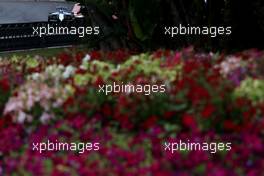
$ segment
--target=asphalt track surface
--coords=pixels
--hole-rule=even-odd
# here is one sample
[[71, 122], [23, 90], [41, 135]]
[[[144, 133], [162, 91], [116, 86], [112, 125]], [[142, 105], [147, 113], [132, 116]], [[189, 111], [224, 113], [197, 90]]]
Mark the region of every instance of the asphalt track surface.
[[[11, 1], [4, 0], [0, 0], [0, 37], [8, 36], [0, 39], [0, 52], [6, 51], [19, 50], [30, 49], [35, 48], [58, 47], [71, 45], [76, 44], [76, 39], [72, 37], [64, 36], [45, 37], [41, 38], [33, 37], [25, 37], [24, 34], [28, 34], [29, 30], [32, 30], [31, 24], [32, 25], [48, 23], [48, 19], [49, 13], [55, 12], [57, 7], [62, 7], [72, 10], [76, 2], [63, 2], [59, 1], [55, 2], [48, 1], [40, 2], [25, 0], [9, 0]], [[13, 36], [23, 36], [19, 38]]]
[[48, 21], [48, 17], [49, 13], [55, 12], [57, 7], [64, 7], [70, 10], [72, 10], [75, 3], [73, 2], [47, 2], [49, 1], [42, 2], [22, 1], [16, 1], [18, 2], [3, 0], [5, 1], [0, 0], [0, 25], [3, 24], [25, 23], [40, 22], [44, 22]]

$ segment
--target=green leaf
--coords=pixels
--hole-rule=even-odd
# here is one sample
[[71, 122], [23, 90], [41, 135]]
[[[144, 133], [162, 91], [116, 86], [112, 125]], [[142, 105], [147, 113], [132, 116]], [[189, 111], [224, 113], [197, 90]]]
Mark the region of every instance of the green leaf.
[[195, 169], [195, 173], [200, 174], [204, 174], [206, 170], [206, 165], [205, 164], [202, 164], [198, 165]]
[[152, 35], [156, 26], [157, 26], [157, 18], [158, 20], [157, 14], [157, 10], [156, 12], [159, 3], [158, 2], [160, 1], [154, 0], [144, 0], [146, 1], [138, 0], [132, 0], [134, 1], [129, 1], [129, 6], [128, 11], [129, 9], [129, 15], [132, 27], [137, 38], [141, 40], [142, 41], [149, 39]]
[[51, 159], [45, 159], [44, 162], [45, 171], [47, 175], [51, 174], [53, 167], [53, 163]]

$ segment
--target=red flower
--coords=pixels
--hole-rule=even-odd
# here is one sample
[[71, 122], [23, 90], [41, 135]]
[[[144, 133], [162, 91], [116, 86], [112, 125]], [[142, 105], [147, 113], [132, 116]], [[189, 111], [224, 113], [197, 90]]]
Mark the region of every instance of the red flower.
[[91, 59], [96, 60], [102, 59], [101, 58], [102, 56], [100, 52], [98, 51], [94, 51], [90, 53]]
[[78, 52], [75, 57], [75, 59], [77, 62], [81, 62], [84, 57], [84, 54], [80, 52]]
[[66, 108], [70, 107], [74, 105], [74, 98], [73, 97], [69, 97], [64, 103], [63, 105], [63, 109], [68, 109]]
[[4, 91], [6, 92], [9, 91], [10, 88], [9, 81], [7, 78], [4, 78], [0, 80], [0, 88]]
[[222, 80], [220, 79], [222, 78], [219, 71], [215, 69], [214, 71], [213, 69], [213, 73], [207, 76], [207, 82], [215, 87], [218, 87]]
[[233, 121], [229, 120], [225, 120], [224, 123], [224, 128], [227, 130], [231, 130], [231, 131], [236, 129], [236, 125]]
[[236, 106], [241, 107], [246, 106], [250, 106], [251, 104], [252, 103], [248, 100], [244, 98], [237, 98], [236, 101]]
[[143, 125], [144, 128], [147, 129], [148, 129], [154, 126], [158, 119], [156, 116], [152, 116], [146, 120]]
[[202, 100], [207, 100], [211, 97], [210, 96], [207, 90], [201, 86], [193, 84], [193, 86], [192, 84], [188, 94], [188, 98], [192, 101], [193, 105], [199, 104]]
[[105, 104], [102, 109], [103, 114], [108, 117], [112, 115], [112, 110], [110, 105], [106, 104]]
[[133, 127], [133, 123], [129, 120], [129, 116], [125, 114], [119, 114], [115, 116], [116, 120], [120, 123], [121, 127], [125, 129], [132, 129]]
[[114, 59], [116, 60], [114, 61], [121, 62], [125, 60], [125, 59], [129, 57], [130, 54], [124, 50], [119, 49], [119, 50], [116, 51], [111, 54], [112, 56], [109, 58]]
[[206, 106], [205, 107], [202, 112], [203, 113], [201, 113], [203, 118], [208, 118], [212, 115], [215, 110], [214, 106], [210, 104]]
[[188, 114], [184, 114], [182, 120], [183, 125], [187, 126], [185, 127], [194, 128], [196, 126], [196, 122], [194, 117], [192, 115]]
[[154, 57], [159, 58], [164, 57], [162, 56], [166, 57], [169, 57], [171, 55], [171, 51], [169, 50], [160, 50], [156, 51], [153, 55]]
[[164, 113], [164, 118], [166, 119], [170, 119], [174, 114], [174, 112], [170, 111], [168, 111]]
[[5, 123], [4, 119], [2, 117], [0, 120], [0, 130], [4, 127]]
[[64, 65], [68, 65], [72, 62], [72, 58], [69, 54], [63, 53], [58, 56], [60, 63]]
[[184, 73], [189, 74], [195, 72], [197, 72], [200, 68], [201, 67], [199, 63], [197, 62], [199, 61], [192, 60], [189, 60], [185, 61], [185, 63], [183, 69]]
[[81, 69], [77, 69], [76, 72], [76, 74], [85, 74], [86, 72], [86, 70]]
[[100, 76], [99, 75], [94, 83], [95, 86], [98, 87], [99, 87], [99, 84], [100, 86], [104, 84], [104, 81], [102, 77]]

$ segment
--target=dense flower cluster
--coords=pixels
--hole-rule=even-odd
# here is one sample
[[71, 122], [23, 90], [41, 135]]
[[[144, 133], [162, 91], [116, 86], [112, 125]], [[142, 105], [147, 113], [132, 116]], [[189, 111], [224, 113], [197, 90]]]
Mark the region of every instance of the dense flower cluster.
[[255, 79], [255, 80], [251, 78], [248, 78], [242, 81], [240, 86], [234, 91], [235, 96], [240, 97], [245, 97], [249, 99], [254, 103], [263, 103], [264, 101], [264, 82], [263, 80]]
[[27, 114], [27, 112], [30, 112], [34, 107], [38, 105], [38, 108], [41, 108], [42, 113], [41, 114], [40, 119], [43, 123], [53, 116], [48, 114], [50, 112], [52, 108], [57, 108], [61, 106], [67, 98], [67, 97], [71, 95], [71, 87], [67, 86], [63, 87], [50, 87], [46, 84], [41, 83], [29, 82], [20, 87], [19, 87], [18, 91], [15, 96], [10, 98], [6, 105], [4, 112], [4, 114], [12, 114], [14, 121], [16, 121], [20, 123], [24, 123], [26, 121], [30, 121], [30, 123], [33, 119], [33, 116], [31, 114]]
[[[247, 51], [230, 56], [215, 54], [196, 53], [190, 47], [177, 52], [160, 50], [150, 54], [131, 55], [131, 53], [122, 50], [115, 52], [105, 53], [97, 51], [91, 52], [65, 52], [55, 58], [29, 57], [23, 58], [13, 57], [8, 60], [2, 59], [0, 63], [0, 108], [2, 112], [0, 120], [0, 175], [120, 175], [161, 175], [217, 175], [221, 176], [232, 175], [263, 175], [264, 159], [263, 149], [264, 145], [264, 74], [263, 69], [264, 53], [255, 50]], [[178, 151], [173, 154], [164, 150], [164, 142], [176, 142], [180, 140], [202, 142], [232, 142], [232, 149], [228, 151], [220, 151], [214, 154], [204, 151]], [[82, 154], [76, 152], [56, 151], [48, 151], [41, 153], [32, 150], [32, 143], [48, 141], [78, 142], [96, 142], [101, 144], [100, 151], [87, 151]], [[149, 96], [137, 93], [128, 94], [124, 93], [114, 93], [107, 95], [99, 93], [99, 85], [114, 83], [112, 82], [128, 84], [166, 84], [166, 93], [153, 93]]]

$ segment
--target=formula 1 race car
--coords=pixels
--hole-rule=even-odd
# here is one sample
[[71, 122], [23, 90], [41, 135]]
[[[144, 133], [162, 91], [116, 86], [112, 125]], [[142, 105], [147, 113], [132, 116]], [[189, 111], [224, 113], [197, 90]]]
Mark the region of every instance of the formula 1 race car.
[[69, 21], [67, 22], [75, 20], [77, 18], [84, 18], [84, 17], [80, 12], [81, 8], [80, 4], [75, 4], [72, 10], [73, 11], [71, 11], [64, 7], [60, 7], [56, 9], [56, 12], [50, 13], [48, 19], [49, 22], [56, 22]]
[[80, 41], [79, 38], [73, 35], [62, 35], [39, 37], [33, 34], [33, 28], [47, 26], [47, 24], [56, 26], [56, 23], [60, 23], [60, 26], [75, 26], [73, 27], [83, 26], [85, 22], [85, 18], [84, 16], [87, 11], [84, 6], [82, 6], [78, 3], [70, 1], [62, 0], [22, 0], [0, 0], [0, 51], [5, 51], [32, 48], [55, 46], [69, 45], [81, 42]]
[[68, 11], [68, 9], [61, 7], [59, 8], [58, 9], [57, 7], [56, 12], [50, 13], [48, 19], [49, 22], [52, 22], [65, 21], [63, 20], [68, 21], [72, 21], [74, 20], [74, 16], [73, 12]]

